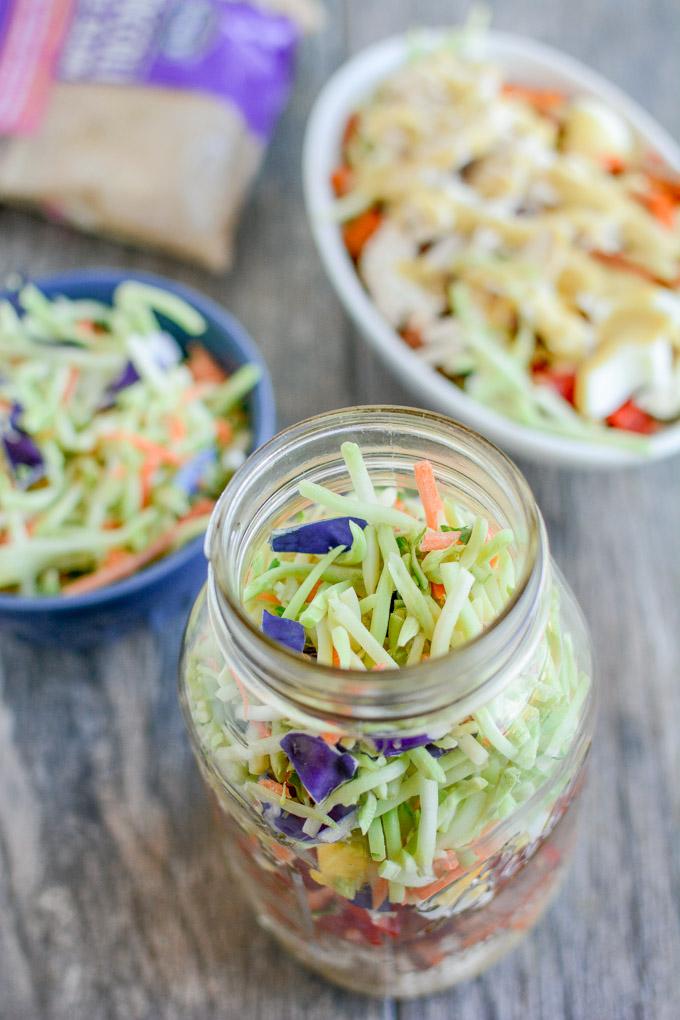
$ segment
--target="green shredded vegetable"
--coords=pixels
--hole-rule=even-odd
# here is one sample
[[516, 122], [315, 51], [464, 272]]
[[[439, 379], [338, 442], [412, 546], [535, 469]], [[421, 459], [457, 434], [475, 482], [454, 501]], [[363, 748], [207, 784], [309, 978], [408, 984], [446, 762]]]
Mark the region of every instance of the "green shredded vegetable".
[[[385, 880], [389, 903], [421, 903], [455, 861], [476, 865], [475, 845], [518, 807], [546, 790], [535, 827], [547, 826], [556, 800], [565, 786], [559, 770], [574, 742], [591, 684], [576, 662], [570, 635], [562, 632], [559, 603], [555, 602], [537, 657], [544, 665], [517, 675], [505, 688], [458, 718], [445, 715], [386, 733], [384, 724], [364, 724], [355, 734], [325, 731], [321, 722], [302, 717], [275, 717], [270, 734], [263, 735], [261, 716], [247, 716], [259, 706], [255, 698], [243, 709], [242, 738], [236, 742], [221, 706], [240, 703], [241, 695], [229, 670], [220, 672], [218, 682], [198, 650], [191, 660], [187, 679], [189, 703], [203, 745], [218, 753], [230, 778], [247, 768], [246, 785], [256, 802], [270, 805], [263, 814], [278, 839], [285, 839], [302, 854], [317, 846], [315, 880], [351, 900], [366, 883]], [[298, 492], [310, 503], [294, 521], [253, 552], [243, 578], [242, 598], [255, 625], [280, 611], [282, 645], [290, 632], [318, 664], [355, 671], [358, 684], [369, 671], [381, 670], [387, 679], [393, 671], [450, 655], [491, 624], [514, 593], [518, 552], [512, 531], [445, 499], [442, 503], [425, 481], [421, 492], [373, 484], [358, 446], [346, 442], [342, 448], [348, 475], [347, 489], [334, 491], [315, 483], [301, 482]], [[312, 779], [341, 760], [353, 768], [316, 799], [309, 793], [306, 751], [291, 752], [285, 736], [314, 749]], [[298, 839], [291, 831], [291, 815], [306, 819]], [[352, 566], [341, 566], [349, 550], [359, 551]], [[443, 505], [440, 527], [426, 527]], [[305, 543], [313, 542], [329, 551], [305, 552]], [[416, 478], [433, 470], [423, 461]], [[343, 526], [347, 545], [335, 544]], [[357, 543], [358, 528], [364, 531], [366, 542]], [[282, 784], [282, 794], [271, 788], [271, 782]]]
[[84, 593], [119, 580], [204, 532], [216, 497], [247, 454], [251, 441], [243, 400], [259, 379], [259, 368], [245, 364], [229, 378], [204, 347], [189, 346], [189, 357], [156, 317], [160, 315], [186, 337], [199, 337], [207, 330], [204, 318], [188, 302], [158, 287], [130, 280], [117, 286], [111, 304], [46, 296], [30, 283], [18, 294], [19, 314], [7, 300], [0, 304], [0, 591], [24, 596]]

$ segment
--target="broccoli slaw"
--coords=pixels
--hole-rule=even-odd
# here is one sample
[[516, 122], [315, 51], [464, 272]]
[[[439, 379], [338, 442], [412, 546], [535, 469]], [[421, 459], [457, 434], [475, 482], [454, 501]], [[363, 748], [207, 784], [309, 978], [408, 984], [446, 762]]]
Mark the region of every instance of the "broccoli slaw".
[[[25, 596], [82, 594], [123, 579], [203, 532], [216, 499], [250, 447], [250, 431], [243, 401], [259, 378], [259, 368], [245, 364], [230, 376], [199, 342], [207, 323], [193, 306], [162, 288], [131, 280], [117, 286], [111, 305], [88, 299], [48, 298], [30, 283], [20, 291], [16, 305], [6, 299], [0, 305], [0, 592]], [[186, 357], [176, 339], [161, 326], [160, 314], [190, 340]]]
[[[530, 665], [494, 697], [481, 698], [475, 708], [389, 731], [377, 724], [353, 733], [284, 711], [253, 696], [230, 663], [222, 660], [211, 633], [204, 633], [186, 655], [186, 698], [198, 742], [217, 772], [256, 811], [274, 846], [281, 841], [309, 865], [307, 875], [313, 888], [323, 886], [344, 900], [370, 910], [405, 908], [457, 910], [492, 851], [505, 820], [525, 808], [524, 832], [516, 853], [545, 838], [560, 818], [585, 751], [576, 738], [591, 697], [590, 677], [578, 666], [571, 635], [564, 631], [556, 598], [542, 640]], [[481, 634], [503, 613], [517, 586], [514, 534], [442, 496], [429, 461], [416, 464], [413, 489], [375, 488], [357, 444], [344, 443], [341, 450], [351, 484], [349, 496], [304, 480], [298, 488], [307, 505], [302, 518], [275, 532], [252, 554], [241, 591], [245, 611], [270, 641], [322, 665], [361, 672], [397, 670], [451, 654]]]
[[480, 59], [467, 34], [425, 53], [417, 52], [379, 86], [346, 123], [339, 164], [332, 178], [345, 245], [368, 292], [387, 321], [427, 364], [437, 369], [474, 398], [533, 428], [644, 452], [650, 448], [647, 436], [680, 417], [680, 250], [680, 183], [647, 151], [621, 116], [598, 100], [504, 82], [499, 68]]

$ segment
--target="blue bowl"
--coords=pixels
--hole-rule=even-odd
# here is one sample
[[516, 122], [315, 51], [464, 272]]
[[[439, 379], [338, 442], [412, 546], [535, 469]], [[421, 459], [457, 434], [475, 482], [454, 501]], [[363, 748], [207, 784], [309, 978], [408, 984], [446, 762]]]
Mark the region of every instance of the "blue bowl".
[[[206, 568], [202, 537], [198, 537], [180, 549], [128, 578], [97, 591], [78, 596], [32, 597], [0, 595], [0, 628], [33, 643], [54, 644], [70, 648], [79, 648], [116, 638], [127, 630], [144, 623], [160, 628], [173, 617], [186, 613], [205, 578]], [[159, 286], [187, 301], [203, 315], [208, 325], [200, 342], [230, 373], [244, 363], [256, 363], [262, 368], [262, 377], [247, 401], [253, 436], [253, 449], [270, 439], [275, 430], [275, 403], [271, 381], [264, 359], [241, 324], [219, 305], [190, 288], [166, 278], [139, 272], [102, 269], [77, 271], [34, 280], [35, 285], [48, 296], [64, 295], [70, 298], [91, 298], [110, 304], [116, 286], [123, 281], [132, 279]], [[163, 321], [163, 325], [184, 347], [185, 339], [171, 322]], [[0, 296], [15, 301], [16, 293], [6, 292]]]

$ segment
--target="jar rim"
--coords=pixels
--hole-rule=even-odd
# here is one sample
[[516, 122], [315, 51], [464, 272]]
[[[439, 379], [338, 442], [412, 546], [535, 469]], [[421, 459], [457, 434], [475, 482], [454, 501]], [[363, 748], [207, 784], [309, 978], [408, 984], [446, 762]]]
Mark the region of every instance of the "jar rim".
[[[396, 405], [378, 404], [341, 408], [306, 418], [282, 430], [255, 451], [238, 470], [216, 504], [205, 539], [205, 553], [210, 563], [208, 586], [209, 601], [218, 611], [226, 626], [225, 610], [241, 635], [253, 640], [253, 650], [267, 657], [269, 669], [285, 674], [295, 673], [293, 689], [285, 691], [272, 681], [272, 688], [282, 696], [310, 708], [309, 699], [295, 697], [306, 684], [316, 688], [313, 679], [320, 677], [327, 696], [337, 703], [343, 689], [352, 686], [351, 708], [355, 709], [357, 696], [363, 702], [384, 705], [385, 697], [403, 693], [410, 687], [425, 693], [439, 685], [430, 681], [445, 668], [448, 672], [447, 683], [456, 692], [456, 666], [463, 673], [470, 662], [495, 641], [504, 646], [530, 617], [543, 592], [549, 560], [545, 526], [526, 479], [511, 459], [491, 442], [466, 426], [436, 412]], [[522, 571], [511, 596], [501, 611], [480, 633], [446, 654], [394, 670], [359, 671], [327, 665], [289, 651], [265, 635], [255, 624], [229, 586], [219, 582], [219, 562], [223, 547], [217, 545], [228, 507], [238, 499], [239, 482], [254, 476], [271, 457], [280, 456], [297, 438], [328, 426], [349, 415], [356, 418], [381, 415], [449, 434], [503, 471], [509, 483], [513, 485], [527, 514], [528, 536]], [[475, 694], [484, 688], [489, 677], [488, 672], [475, 688]], [[353, 719], [368, 718], [362, 712], [351, 711]], [[447, 708], [459, 700], [453, 696], [446, 701]], [[326, 718], [334, 713], [324, 712]]]

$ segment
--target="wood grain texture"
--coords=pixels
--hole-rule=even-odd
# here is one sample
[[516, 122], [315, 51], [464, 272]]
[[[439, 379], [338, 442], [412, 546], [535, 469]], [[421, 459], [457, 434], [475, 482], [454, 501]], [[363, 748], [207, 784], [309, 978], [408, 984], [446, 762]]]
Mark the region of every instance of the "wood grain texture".
[[[228, 880], [206, 801], [183, 731], [174, 689], [180, 620], [160, 636], [142, 632], [88, 657], [29, 648], [6, 638], [0, 647], [0, 1012], [1, 1020], [257, 1020], [387, 1018], [410, 1020], [675, 1020], [680, 966], [680, 539], [680, 459], [670, 463], [608, 476], [558, 472], [523, 464], [548, 524], [553, 550], [587, 613], [594, 635], [602, 686], [601, 712], [579, 848], [564, 894], [524, 945], [485, 976], [446, 994], [409, 1004], [370, 1001], [335, 990], [278, 953], [269, 937], [255, 928], [238, 890]], [[347, 55], [377, 38], [413, 25], [456, 20], [468, 4], [429, 0], [330, 0], [327, 29], [304, 46], [296, 92], [274, 140], [241, 228], [238, 265], [229, 277], [215, 278], [159, 258], [77, 235], [11, 210], [0, 213], [0, 269], [37, 273], [86, 265], [121, 265], [156, 270], [198, 286], [233, 309], [260, 342], [274, 371], [282, 425], [326, 408], [371, 400], [409, 402], [348, 325], [316, 259], [302, 207], [299, 162], [304, 121], [322, 81]], [[494, 4], [495, 24], [544, 39], [588, 61], [644, 103], [676, 136], [680, 134], [680, 11], [675, 0], [543, 0], [507, 0]]]

